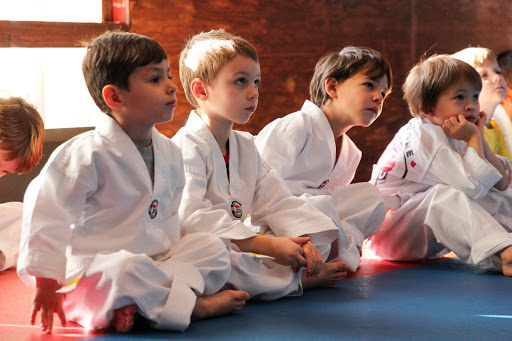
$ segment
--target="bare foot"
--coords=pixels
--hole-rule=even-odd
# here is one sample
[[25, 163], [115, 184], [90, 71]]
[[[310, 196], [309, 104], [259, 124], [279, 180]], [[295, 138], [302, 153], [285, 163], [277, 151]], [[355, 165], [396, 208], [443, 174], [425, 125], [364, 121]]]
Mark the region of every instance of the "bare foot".
[[347, 274], [348, 268], [347, 263], [340, 261], [336, 262], [324, 263], [321, 271], [318, 276], [308, 278], [305, 276], [305, 272], [303, 272], [302, 280], [303, 288], [305, 289], [309, 289], [317, 287], [333, 287], [337, 283], [345, 278]]
[[499, 252], [499, 255], [502, 261], [502, 271], [505, 276], [512, 276], [512, 246], [509, 246]]
[[136, 305], [128, 305], [115, 310], [114, 311], [114, 316], [111, 321], [111, 326], [118, 332], [127, 333], [132, 329], [134, 322], [134, 316], [137, 310]]
[[198, 297], [192, 313], [192, 318], [195, 320], [209, 318], [228, 314], [241, 309], [249, 298], [249, 294], [245, 291], [223, 290], [212, 295], [206, 296], [200, 296]]

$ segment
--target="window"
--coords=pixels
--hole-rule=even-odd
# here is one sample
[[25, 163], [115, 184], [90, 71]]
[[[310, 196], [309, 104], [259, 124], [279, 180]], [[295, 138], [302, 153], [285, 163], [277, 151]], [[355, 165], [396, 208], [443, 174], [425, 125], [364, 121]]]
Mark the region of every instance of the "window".
[[102, 0], [84, 1], [56, 0], [18, 0], [16, 1], [8, 1], [0, 2], [0, 20], [25, 21], [62, 22], [89, 22], [102, 23]]
[[[21, 96], [36, 106], [44, 119], [46, 128], [57, 128], [90, 126], [94, 125], [94, 119], [99, 111], [87, 91], [81, 71], [81, 62], [86, 49], [80, 47], [80, 42], [102, 33], [107, 30], [128, 30], [127, 17], [128, 0], [17, 0], [0, 2], [0, 87], [1, 95]], [[123, 20], [125, 22], [115, 22], [114, 18]]]

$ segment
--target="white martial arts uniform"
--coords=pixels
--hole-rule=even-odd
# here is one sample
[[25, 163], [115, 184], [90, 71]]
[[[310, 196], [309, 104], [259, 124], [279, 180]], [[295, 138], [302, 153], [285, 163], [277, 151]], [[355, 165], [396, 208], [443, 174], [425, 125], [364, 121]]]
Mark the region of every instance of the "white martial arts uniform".
[[180, 209], [180, 218], [184, 233], [203, 231], [213, 232], [225, 240], [230, 250], [232, 273], [227, 283], [236, 289], [248, 291], [250, 297], [269, 300], [292, 294], [298, 295], [302, 292], [301, 281], [301, 271], [294, 273], [291, 267], [279, 265], [272, 261], [257, 259], [250, 253], [240, 252], [234, 243], [230, 245], [229, 240], [241, 240], [256, 236], [255, 231], [242, 223], [249, 214], [254, 225], [262, 226], [261, 232], [282, 237], [298, 237], [307, 234], [318, 248], [324, 247], [327, 254], [338, 233], [336, 227], [330, 219], [303, 200], [293, 196], [277, 173], [268, 166], [260, 156], [254, 144], [252, 135], [244, 132], [232, 131], [229, 138], [229, 179], [225, 161], [215, 138], [201, 118], [193, 110], [186, 124], [172, 139], [181, 148], [185, 166], [186, 184]]
[[[511, 189], [501, 192], [492, 187], [503, 177], [487, 160], [481, 158], [473, 148], [467, 147], [466, 142], [448, 137], [439, 126], [433, 124], [426, 118], [419, 119], [413, 118], [397, 133], [382, 155], [374, 169], [371, 181], [377, 185], [384, 195], [397, 195], [400, 199], [401, 205], [398, 209], [389, 211], [380, 230], [372, 237], [370, 246], [377, 256], [390, 260], [413, 261], [440, 257], [450, 250], [454, 251], [461, 260], [484, 269], [501, 269], [500, 258], [492, 256], [512, 243], [512, 193]], [[510, 162], [505, 158], [496, 156], [510, 169]]]
[[188, 325], [198, 295], [215, 293], [224, 286], [230, 271], [229, 256], [222, 241], [212, 234], [193, 234], [181, 239], [178, 212], [185, 180], [182, 159], [179, 149], [170, 140], [153, 129], [152, 142], [154, 153], [154, 186], [143, 158], [132, 141], [111, 116], [101, 115], [96, 129], [77, 136], [60, 146], [52, 155], [38, 177], [32, 181], [25, 195], [22, 237], [18, 270], [20, 276], [28, 285], [33, 285], [34, 276], [52, 278], [65, 284], [65, 278], [87, 267], [86, 273], [74, 290], [66, 294], [64, 308], [68, 318], [88, 328], [102, 328], [108, 325], [113, 315], [113, 310], [131, 304], [137, 304], [137, 312], [148, 319], [159, 329], [184, 330]]
[[20, 241], [22, 217], [23, 208], [23, 204], [19, 202], [8, 202], [0, 205], [0, 251], [3, 256], [0, 255], [0, 272], [16, 265], [16, 261], [18, 254]]
[[[350, 184], [354, 177], [361, 158], [361, 152], [347, 135], [343, 134], [340, 154], [337, 160], [335, 140], [331, 127], [325, 115], [319, 107], [310, 101], [306, 100], [301, 110], [271, 122], [256, 137], [255, 142], [262, 156], [283, 178], [295, 196], [306, 196], [319, 209], [333, 218], [340, 230], [340, 236], [338, 242], [338, 259], [344, 261], [355, 271], [360, 262], [359, 250], [364, 240], [374, 234], [380, 226], [385, 216], [385, 206], [382, 197], [374, 185], [367, 183]], [[329, 215], [329, 211], [338, 213]]]
[[505, 137], [510, 156], [512, 156], [512, 121], [507, 113], [501, 104], [497, 106], [493, 116], [493, 118], [498, 124]]

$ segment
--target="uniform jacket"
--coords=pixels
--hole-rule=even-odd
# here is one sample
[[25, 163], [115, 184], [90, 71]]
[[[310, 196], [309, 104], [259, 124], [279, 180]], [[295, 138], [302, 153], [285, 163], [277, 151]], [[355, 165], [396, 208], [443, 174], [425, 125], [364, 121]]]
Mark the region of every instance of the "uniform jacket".
[[361, 158], [362, 153], [347, 135], [343, 134], [342, 149], [336, 163], [336, 148], [334, 136], [330, 125], [322, 110], [312, 102], [306, 100], [301, 110], [273, 121], [262, 130], [255, 139], [256, 144], [262, 156], [284, 179], [294, 195], [300, 195], [307, 193], [312, 195], [331, 194], [336, 187], [348, 185], [353, 179]]
[[337, 238], [338, 230], [332, 220], [302, 199], [292, 195], [284, 182], [275, 170], [271, 169], [258, 153], [251, 134], [244, 132], [232, 131], [229, 138], [229, 179], [224, 159], [220, 149], [213, 135], [199, 116], [193, 110], [186, 124], [172, 140], [181, 148], [185, 166], [186, 183], [180, 213], [184, 234], [199, 231], [213, 232], [223, 239], [246, 239], [257, 235], [252, 229], [242, 223], [250, 214], [253, 225], [269, 227], [277, 236], [296, 237], [308, 234], [316, 245], [329, 244]]
[[155, 168], [155, 182], [153, 186], [147, 167], [133, 142], [113, 118], [101, 114], [96, 129], [76, 136], [59, 147], [52, 155], [38, 177], [32, 181], [25, 195], [22, 238], [18, 271], [21, 277], [36, 276], [58, 279], [62, 284], [66, 272], [88, 264], [96, 254], [103, 252], [115, 252], [123, 249], [136, 254], [157, 255], [168, 251], [180, 238], [178, 210], [184, 185], [183, 163], [179, 149], [167, 138], [154, 129], [152, 134]]

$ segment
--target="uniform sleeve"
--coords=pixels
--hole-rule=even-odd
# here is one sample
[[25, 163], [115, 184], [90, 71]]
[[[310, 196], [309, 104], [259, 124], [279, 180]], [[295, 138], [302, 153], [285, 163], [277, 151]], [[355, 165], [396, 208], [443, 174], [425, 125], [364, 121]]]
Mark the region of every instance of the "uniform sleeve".
[[0, 205], [0, 251], [3, 255], [3, 262], [0, 261], [0, 271], [2, 271], [16, 265], [16, 259], [18, 254], [20, 241], [23, 204], [19, 202], [9, 202]]
[[293, 196], [285, 184], [276, 171], [269, 166], [264, 160], [260, 158], [259, 165], [259, 174], [254, 197], [252, 214], [251, 218], [254, 225], [268, 225], [277, 236], [296, 237], [306, 235], [311, 237], [312, 241], [315, 245], [325, 245], [330, 243], [336, 239], [338, 235], [338, 230], [333, 221], [302, 198]]
[[229, 204], [225, 201], [220, 204], [215, 205], [207, 198], [208, 182], [208, 178], [212, 175], [207, 170], [207, 165], [209, 161], [207, 158], [207, 153], [203, 152], [199, 146], [185, 136], [177, 136], [174, 140], [177, 145], [181, 148], [184, 160], [185, 180], [185, 187], [183, 193], [183, 198], [179, 210], [181, 228], [184, 235], [196, 232], [208, 232], [213, 233], [226, 240], [241, 240], [256, 236], [255, 232], [240, 221], [233, 218], [227, 213], [232, 209], [226, 206]]
[[462, 155], [445, 145], [442, 145], [438, 150], [433, 159], [424, 179], [425, 182], [434, 184], [439, 183], [444, 183], [464, 192], [472, 199], [479, 199], [485, 196], [488, 192], [502, 177], [500, 173], [486, 160], [481, 158], [473, 148], [468, 147], [463, 155]]
[[78, 223], [84, 209], [86, 197], [92, 192], [86, 182], [70, 174], [79, 174], [65, 171], [70, 168], [74, 170], [94, 170], [94, 167], [80, 167], [81, 157], [79, 153], [65, 165], [55, 161], [50, 160], [39, 176], [31, 182], [25, 194], [20, 253], [18, 264], [18, 274], [28, 284], [33, 284], [33, 276], [55, 279], [64, 284], [66, 268], [66, 249], [70, 242], [74, 225]]

